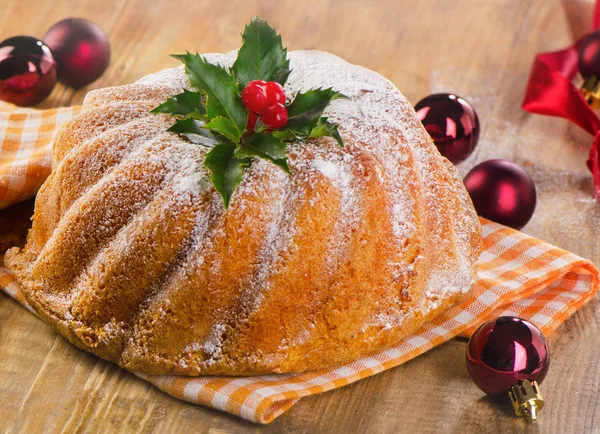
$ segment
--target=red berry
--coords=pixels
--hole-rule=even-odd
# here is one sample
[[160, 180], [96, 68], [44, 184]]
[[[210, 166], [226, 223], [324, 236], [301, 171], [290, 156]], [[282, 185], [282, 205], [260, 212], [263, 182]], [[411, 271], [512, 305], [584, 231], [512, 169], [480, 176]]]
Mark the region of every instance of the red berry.
[[248, 83], [242, 92], [242, 100], [247, 109], [255, 113], [259, 113], [267, 107], [267, 95], [265, 87], [266, 82], [259, 80], [255, 80]]
[[271, 81], [271, 82], [266, 83], [265, 87], [267, 95], [267, 106], [270, 106], [276, 103], [285, 104], [286, 98], [285, 92], [283, 86], [276, 82]]
[[258, 115], [255, 113], [251, 111], [249, 111], [247, 125], [247, 130], [253, 130], [255, 127], [256, 123], [258, 119]]
[[260, 116], [265, 125], [271, 128], [279, 128], [283, 126], [287, 123], [288, 117], [287, 109], [282, 103], [277, 103], [270, 106], [265, 110], [261, 112]]

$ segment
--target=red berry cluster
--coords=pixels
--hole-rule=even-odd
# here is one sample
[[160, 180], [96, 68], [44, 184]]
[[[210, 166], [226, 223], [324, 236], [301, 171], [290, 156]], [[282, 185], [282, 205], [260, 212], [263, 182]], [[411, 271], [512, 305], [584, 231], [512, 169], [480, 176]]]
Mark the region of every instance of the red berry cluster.
[[282, 86], [276, 82], [266, 82], [262, 80], [255, 80], [248, 83], [242, 92], [242, 100], [244, 104], [249, 111], [247, 129], [253, 129], [259, 116], [267, 127], [272, 128], [279, 128], [287, 124], [288, 116], [287, 110], [284, 104], [286, 99], [285, 92]]

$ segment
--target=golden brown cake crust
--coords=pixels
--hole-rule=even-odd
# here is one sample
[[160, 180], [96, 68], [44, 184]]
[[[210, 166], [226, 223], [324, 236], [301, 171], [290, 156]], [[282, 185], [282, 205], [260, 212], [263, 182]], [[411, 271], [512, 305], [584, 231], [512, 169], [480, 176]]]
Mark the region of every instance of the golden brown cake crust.
[[[172, 121], [168, 117], [149, 115], [148, 110], [189, 84], [181, 68], [162, 71], [130, 85], [92, 91], [86, 98], [82, 113], [55, 135], [52, 173], [38, 194], [33, 225], [25, 249], [11, 249], [4, 260], [23, 287], [34, 310], [75, 345], [129, 369], [156, 374], [203, 375], [238, 375], [312, 370], [340, 364], [386, 348], [461, 300], [471, 287], [481, 246], [480, 224], [455, 167], [441, 157], [406, 100], [390, 82], [375, 73], [328, 54], [314, 51], [289, 53], [293, 70], [285, 90], [288, 95], [316, 87], [333, 87], [350, 98], [332, 102], [325, 115], [338, 124], [346, 146], [342, 149], [329, 137], [289, 146], [291, 177], [271, 163], [257, 159], [234, 194], [227, 212], [201, 166], [205, 150], [165, 131]], [[213, 62], [231, 64], [235, 54], [206, 56]]]

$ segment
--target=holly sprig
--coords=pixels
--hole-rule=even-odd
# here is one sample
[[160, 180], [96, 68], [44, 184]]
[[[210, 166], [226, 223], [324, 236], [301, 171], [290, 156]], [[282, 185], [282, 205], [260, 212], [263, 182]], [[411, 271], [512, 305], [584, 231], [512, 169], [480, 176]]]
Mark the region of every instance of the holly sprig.
[[287, 144], [292, 141], [304, 141], [310, 138], [327, 136], [335, 139], [339, 145], [343, 147], [343, 141], [336, 124], [323, 117], [323, 113], [331, 101], [345, 96], [331, 89], [312, 89], [303, 93], [298, 93], [292, 101], [286, 105], [288, 120], [286, 124], [276, 129], [266, 127], [259, 119], [253, 130], [247, 130], [249, 112], [242, 101], [241, 93], [246, 85], [254, 80], [275, 81], [284, 85], [291, 72], [287, 51], [283, 45], [281, 36], [263, 19], [256, 17], [246, 26], [242, 36], [243, 42], [232, 68], [227, 68], [211, 63], [197, 53], [172, 56], [183, 63], [192, 88], [169, 98], [150, 112], [155, 114], [162, 113], [175, 117], [175, 122], [167, 131], [181, 135], [193, 143], [211, 148], [205, 157], [204, 165], [211, 173], [211, 182], [222, 197], [226, 209], [229, 204], [232, 194], [243, 179], [244, 169], [250, 166], [254, 157], [269, 160], [290, 174], [286, 153]]

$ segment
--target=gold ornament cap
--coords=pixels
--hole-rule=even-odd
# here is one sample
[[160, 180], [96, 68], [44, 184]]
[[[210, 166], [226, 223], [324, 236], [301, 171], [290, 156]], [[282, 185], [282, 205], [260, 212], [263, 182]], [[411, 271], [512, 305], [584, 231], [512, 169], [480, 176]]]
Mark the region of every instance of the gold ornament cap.
[[525, 417], [529, 422], [537, 420], [538, 414], [542, 409], [544, 405], [544, 401], [539, 389], [539, 384], [535, 381], [523, 380], [512, 386], [508, 392], [509, 398], [513, 406], [516, 416]]
[[592, 108], [596, 109], [600, 108], [600, 77], [590, 75], [585, 79], [583, 84], [581, 88], [581, 91], [586, 101]]

